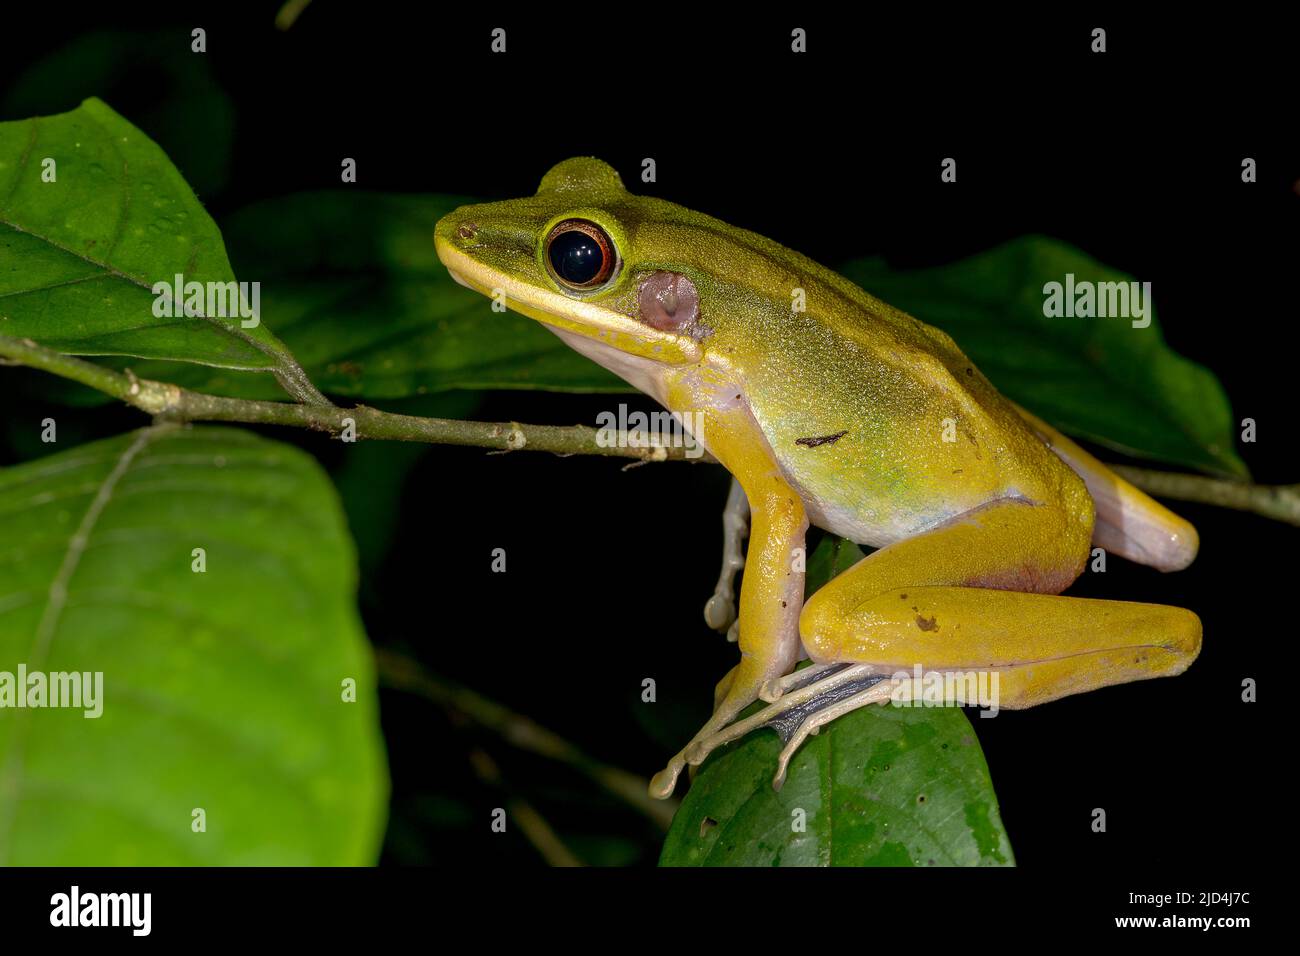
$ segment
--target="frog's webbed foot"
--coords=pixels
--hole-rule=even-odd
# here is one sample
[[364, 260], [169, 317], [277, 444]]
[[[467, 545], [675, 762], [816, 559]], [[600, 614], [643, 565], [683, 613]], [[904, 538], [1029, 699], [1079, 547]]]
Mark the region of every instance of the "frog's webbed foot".
[[[783, 785], [791, 759], [808, 736], [817, 734], [821, 727], [853, 711], [870, 704], [887, 702], [897, 685], [896, 681], [879, 674], [856, 675], [842, 683], [821, 692], [812, 699], [773, 716], [764, 725], [776, 730], [784, 745], [778, 758], [777, 767], [773, 780], [773, 788], [779, 791]], [[849, 671], [865, 665], [849, 665]], [[819, 684], [815, 683], [810, 687], [817, 688]]]
[[776, 701], [755, 713], [693, 743], [683, 754], [685, 762], [695, 766], [702, 763], [711, 752], [760, 728], [769, 727], [777, 731], [784, 744], [773, 781], [773, 788], [779, 790], [783, 784], [790, 760], [807, 737], [816, 734], [822, 726], [852, 711], [869, 704], [888, 701], [898, 682], [882, 674], [873, 665], [832, 663], [810, 666], [764, 685], [764, 698]]
[[748, 522], [750, 511], [748, 501], [739, 481], [733, 478], [723, 514], [724, 544], [721, 572], [714, 593], [706, 603], [704, 610], [705, 620], [710, 628], [727, 634], [728, 640], [733, 642], [737, 640], [737, 615], [734, 584], [736, 575], [745, 564], [743, 543], [748, 531]]

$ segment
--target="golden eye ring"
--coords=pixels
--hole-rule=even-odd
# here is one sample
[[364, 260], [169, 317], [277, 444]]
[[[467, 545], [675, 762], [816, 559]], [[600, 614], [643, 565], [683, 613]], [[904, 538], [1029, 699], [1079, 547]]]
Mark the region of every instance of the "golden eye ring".
[[608, 282], [614, 274], [618, 261], [617, 252], [607, 232], [597, 224], [583, 219], [568, 219], [557, 224], [548, 234], [545, 242], [544, 257], [549, 271], [559, 285], [575, 291], [588, 291], [598, 288]]

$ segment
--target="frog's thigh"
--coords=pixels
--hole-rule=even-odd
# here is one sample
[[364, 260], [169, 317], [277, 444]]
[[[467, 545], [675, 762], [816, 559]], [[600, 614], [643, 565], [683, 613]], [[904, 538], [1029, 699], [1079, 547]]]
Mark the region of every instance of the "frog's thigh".
[[1083, 479], [1096, 508], [1097, 518], [1092, 541], [1107, 551], [1163, 571], [1182, 570], [1194, 560], [1199, 544], [1196, 529], [1187, 521], [1172, 512], [1123, 479], [1106, 465], [1046, 423], [1019, 406], [1013, 406], [1052, 451]]
[[1173, 607], [1053, 596], [1076, 577], [1086, 557], [1090, 525], [1017, 499], [993, 503], [934, 530], [877, 551], [828, 584], [805, 604], [800, 621], [801, 640], [814, 660], [873, 664], [885, 672], [928, 670], [999, 670], [1000, 707], [1024, 707], [1114, 683], [1179, 673], [1195, 658], [1200, 646], [1200, 622], [1192, 612]]

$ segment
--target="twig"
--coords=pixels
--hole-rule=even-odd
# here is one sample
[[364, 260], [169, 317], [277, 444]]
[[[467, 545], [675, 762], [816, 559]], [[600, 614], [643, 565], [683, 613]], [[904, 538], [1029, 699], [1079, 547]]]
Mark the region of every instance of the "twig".
[[1248, 512], [1295, 525], [1300, 525], [1300, 484], [1282, 485], [1262, 485], [1214, 479], [1197, 475], [1158, 471], [1120, 465], [1112, 465], [1113, 470], [1129, 481], [1153, 495], [1180, 500], [1209, 504]]
[[[506, 797], [507, 820], [512, 820], [517, 824], [525, 837], [551, 867], [580, 867], [584, 865], [568, 848], [560, 837], [541, 814], [527, 801], [515, 795]], [[479, 747], [470, 750], [470, 763], [476, 775], [485, 783], [504, 792], [502, 777], [498, 767], [488, 754]]]
[[277, 29], [283, 31], [289, 30], [312, 0], [286, 0], [277, 13], [274, 21]]
[[[33, 341], [0, 335], [0, 358], [56, 374], [118, 398], [157, 418], [181, 421], [218, 421], [299, 426], [341, 435], [350, 427], [357, 439], [383, 439], [482, 447], [506, 452], [527, 449], [564, 455], [587, 454], [650, 461], [687, 460], [686, 447], [656, 444], [651, 436], [619, 432], [613, 444], [596, 441], [600, 432], [587, 426], [549, 426], [477, 422], [407, 416], [361, 406], [349, 409], [323, 405], [244, 400], [198, 393], [170, 384], [138, 378], [40, 346]], [[1238, 509], [1300, 526], [1300, 485], [1267, 486], [1117, 465], [1113, 469], [1138, 487], [1154, 495]], [[696, 460], [717, 463], [707, 451]]]
[[[612, 445], [597, 443], [598, 430], [587, 426], [550, 426], [476, 422], [400, 415], [364, 406], [352, 408], [239, 399], [194, 392], [172, 384], [143, 379], [43, 347], [34, 342], [0, 335], [0, 356], [73, 380], [119, 399], [157, 418], [182, 421], [217, 421], [306, 427], [340, 436], [349, 428], [356, 439], [382, 439], [480, 447], [509, 451], [528, 449], [563, 454], [589, 454], [654, 461], [685, 459], [687, 448], [648, 444], [647, 438], [623, 432]], [[714, 460], [705, 455], [699, 460]]]
[[664, 830], [668, 829], [676, 809], [676, 801], [659, 801], [648, 796], [648, 780], [629, 772], [603, 764], [588, 756], [568, 741], [532, 720], [480, 695], [469, 689], [428, 673], [415, 661], [391, 651], [376, 649], [375, 656], [381, 679], [390, 686], [418, 694], [461, 713], [518, 748], [574, 767], [612, 794], [643, 814]]

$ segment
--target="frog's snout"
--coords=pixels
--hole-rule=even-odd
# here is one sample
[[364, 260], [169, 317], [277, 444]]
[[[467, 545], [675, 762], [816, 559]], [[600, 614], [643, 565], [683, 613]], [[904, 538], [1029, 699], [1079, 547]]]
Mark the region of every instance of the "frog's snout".
[[467, 286], [466, 282], [454, 267], [454, 261], [459, 250], [458, 246], [474, 239], [478, 231], [478, 225], [469, 218], [454, 212], [439, 220], [435, 227], [434, 234], [435, 251], [439, 259], [458, 283]]
[[454, 281], [467, 288], [473, 288], [468, 282], [457, 270], [452, 263], [455, 251], [454, 247], [441, 228], [443, 224], [439, 222], [439, 228], [435, 234], [435, 250], [440, 260]]
[[455, 245], [471, 242], [477, 237], [480, 230], [480, 224], [468, 207], [460, 207], [446, 214], [437, 221], [434, 230], [436, 244], [441, 247], [445, 243]]

